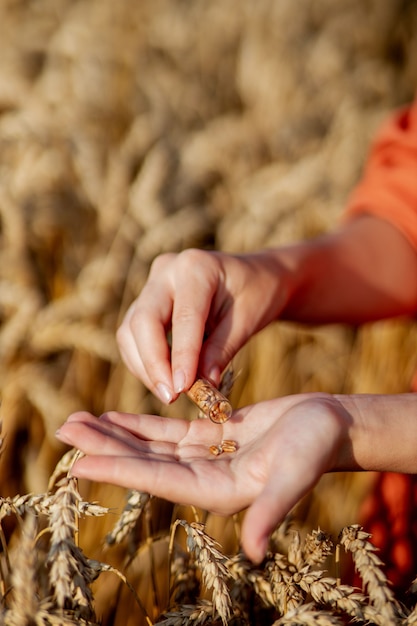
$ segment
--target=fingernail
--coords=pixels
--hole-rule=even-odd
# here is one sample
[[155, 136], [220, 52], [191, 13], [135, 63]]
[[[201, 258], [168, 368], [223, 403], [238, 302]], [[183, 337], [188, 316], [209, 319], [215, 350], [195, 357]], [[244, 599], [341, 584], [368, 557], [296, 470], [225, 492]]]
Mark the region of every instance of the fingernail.
[[172, 394], [169, 388], [166, 384], [162, 383], [158, 383], [156, 387], [156, 390], [159, 397], [164, 403], [169, 404], [172, 400]]
[[56, 438], [60, 440], [61, 442], [69, 444], [70, 443], [68, 439], [66, 437], [61, 431], [61, 429], [58, 429], [55, 433]]
[[183, 370], [179, 370], [174, 372], [173, 379], [174, 390], [176, 393], [180, 393], [184, 391], [185, 385], [185, 376]]

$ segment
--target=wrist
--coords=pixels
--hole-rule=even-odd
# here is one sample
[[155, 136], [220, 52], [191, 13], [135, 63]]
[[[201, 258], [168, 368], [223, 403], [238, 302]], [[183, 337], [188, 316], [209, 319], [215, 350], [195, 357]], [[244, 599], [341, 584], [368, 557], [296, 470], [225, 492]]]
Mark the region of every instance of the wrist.
[[347, 396], [334, 396], [335, 401], [339, 402], [348, 417], [349, 424], [341, 441], [336, 470], [392, 471], [407, 473], [417, 473], [417, 456], [415, 452], [417, 448], [417, 394], [409, 393], [391, 395], [363, 394], [355, 394]]

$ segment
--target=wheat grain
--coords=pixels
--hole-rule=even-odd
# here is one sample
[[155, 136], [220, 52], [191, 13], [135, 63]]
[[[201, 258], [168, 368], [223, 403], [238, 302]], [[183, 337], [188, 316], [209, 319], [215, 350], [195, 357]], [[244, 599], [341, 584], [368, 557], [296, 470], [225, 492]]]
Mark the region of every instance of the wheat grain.
[[228, 440], [222, 440], [221, 445], [222, 452], [231, 453], [232, 453], [236, 452], [237, 448], [237, 443], [236, 441], [227, 439]]
[[219, 456], [223, 451], [221, 445], [214, 445], [214, 444], [209, 447], [209, 449], [210, 453], [215, 456]]

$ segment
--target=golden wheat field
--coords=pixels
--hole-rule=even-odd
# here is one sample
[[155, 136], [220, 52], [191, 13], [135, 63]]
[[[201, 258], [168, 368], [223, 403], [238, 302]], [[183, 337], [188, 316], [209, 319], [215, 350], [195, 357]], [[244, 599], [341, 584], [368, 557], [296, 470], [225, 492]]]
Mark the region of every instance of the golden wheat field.
[[[334, 226], [361, 171], [371, 139], [388, 111], [412, 99], [417, 81], [417, 3], [409, 0], [188, 0], [0, 0], [0, 366], [2, 437], [0, 464], [1, 623], [16, 626], [47, 624], [102, 624], [108, 626], [207, 624], [261, 625], [278, 624], [417, 624], [417, 610], [398, 603], [366, 531], [358, 525], [358, 510], [375, 477], [371, 475], [327, 475], [274, 534], [265, 564], [256, 569], [239, 550], [239, 517], [220, 518], [203, 511], [102, 484], [79, 483], [67, 474], [75, 453], [58, 443], [54, 433], [72, 411], [86, 409], [98, 415], [109, 409], [194, 418], [196, 413], [186, 398], [164, 408], [126, 369], [118, 354], [114, 333], [126, 310], [143, 285], [151, 263], [158, 253], [193, 247], [243, 252], [314, 236]], [[234, 365], [239, 374], [230, 395], [235, 407], [280, 395], [305, 391], [394, 393], [408, 390], [416, 364], [416, 324], [390, 320], [357, 329], [342, 327], [305, 328], [281, 322], [261, 332], [239, 354]], [[343, 579], [347, 561], [354, 563], [364, 583], [360, 590]]]

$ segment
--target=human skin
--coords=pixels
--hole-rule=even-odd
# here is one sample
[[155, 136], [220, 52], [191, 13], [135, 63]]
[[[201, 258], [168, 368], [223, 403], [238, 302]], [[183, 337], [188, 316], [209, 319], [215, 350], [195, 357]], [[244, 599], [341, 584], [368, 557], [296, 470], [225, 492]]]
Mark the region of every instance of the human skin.
[[[270, 533], [305, 493], [309, 491], [325, 472], [361, 470], [417, 472], [417, 398], [415, 394], [334, 396], [321, 393], [310, 393], [278, 398], [234, 411], [231, 420], [220, 426], [202, 418], [192, 421], [148, 415], [136, 415], [114, 412], [106, 413], [99, 419], [86, 412], [73, 413], [56, 434], [60, 440], [83, 451], [86, 455], [75, 463], [71, 472], [76, 476], [136, 489], [179, 503], [192, 504], [221, 515], [229, 515], [247, 508], [242, 527], [241, 542], [246, 555], [257, 564], [264, 558]], [[224, 439], [236, 440], [238, 448], [236, 452], [215, 457], [209, 451], [209, 446]]]
[[[87, 455], [75, 463], [73, 471], [76, 476], [122, 485], [226, 515], [248, 508], [242, 526], [242, 544], [247, 556], [257, 563], [262, 559], [270, 531], [326, 471], [359, 470], [417, 472], [417, 400], [414, 394], [343, 396], [320, 394], [302, 394], [260, 403], [234, 411], [231, 419], [220, 427], [206, 419], [193, 421], [111, 412], [98, 419], [87, 413], [76, 413], [59, 429], [59, 439], [82, 450]], [[252, 254], [236, 256], [223, 253], [191, 250], [175, 255], [164, 255], [155, 260], [145, 287], [130, 308], [117, 334], [121, 353], [130, 371], [167, 404], [193, 384], [197, 371], [217, 384], [222, 370], [251, 336], [273, 321], [283, 319], [312, 324], [344, 322], [353, 324], [400, 315], [413, 315], [417, 310], [417, 252], [400, 232], [382, 219], [364, 215], [345, 224], [336, 231], [311, 241]], [[213, 457], [208, 447], [224, 439], [236, 440], [237, 452]], [[172, 347], [167, 342], [168, 330], [172, 337]]]
[[[417, 252], [399, 231], [387, 222], [373, 216], [363, 215], [345, 224], [336, 231], [315, 239], [290, 246], [240, 256], [196, 250], [187, 250], [179, 254], [164, 254], [155, 260], [145, 287], [129, 309], [117, 334], [121, 354], [131, 372], [165, 403], [171, 402], [194, 382], [197, 372], [218, 384], [221, 372], [250, 337], [274, 320], [282, 319], [311, 324], [343, 322], [353, 324], [402, 315], [412, 315], [417, 311]], [[172, 347], [167, 342], [167, 331], [172, 334]]]

